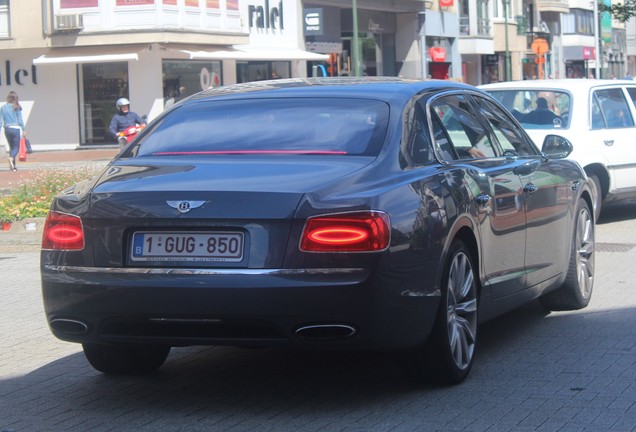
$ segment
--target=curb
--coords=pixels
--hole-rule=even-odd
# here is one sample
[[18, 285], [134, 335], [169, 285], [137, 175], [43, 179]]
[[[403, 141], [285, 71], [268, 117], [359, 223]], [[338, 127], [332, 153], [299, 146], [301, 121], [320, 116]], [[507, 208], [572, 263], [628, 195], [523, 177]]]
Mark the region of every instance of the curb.
[[27, 218], [22, 220], [16, 221], [11, 223], [9, 230], [0, 230], [1, 233], [21, 233], [25, 232], [42, 233], [43, 228], [46, 218], [42, 217], [43, 218]]
[[41, 241], [45, 219], [46, 218], [28, 218], [20, 221], [13, 222], [9, 230], [0, 230], [0, 248], [4, 249], [7, 246], [35, 246], [39, 247], [41, 245]]

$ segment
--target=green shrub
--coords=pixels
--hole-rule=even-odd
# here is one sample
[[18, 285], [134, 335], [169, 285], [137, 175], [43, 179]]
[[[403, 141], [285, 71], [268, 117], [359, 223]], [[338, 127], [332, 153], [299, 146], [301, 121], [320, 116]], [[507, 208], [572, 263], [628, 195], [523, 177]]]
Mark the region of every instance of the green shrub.
[[0, 197], [0, 222], [12, 222], [28, 218], [46, 217], [52, 200], [55, 195], [72, 185], [82, 180], [92, 177], [101, 171], [94, 167], [87, 166], [80, 168], [67, 168], [58, 170], [44, 169], [35, 171], [29, 179], [20, 181], [8, 194]]

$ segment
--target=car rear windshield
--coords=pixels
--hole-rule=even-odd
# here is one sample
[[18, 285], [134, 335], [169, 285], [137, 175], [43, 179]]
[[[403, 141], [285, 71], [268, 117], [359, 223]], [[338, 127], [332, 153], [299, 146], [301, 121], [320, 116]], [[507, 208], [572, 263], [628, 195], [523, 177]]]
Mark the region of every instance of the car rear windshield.
[[268, 154], [273, 155], [296, 154], [319, 155], [377, 155], [386, 135], [390, 107], [385, 102], [366, 99], [302, 98], [260, 99], [221, 101], [200, 101], [173, 110], [153, 125], [139, 141], [133, 152], [137, 156], [192, 155], [231, 155]]
[[571, 98], [568, 93], [555, 90], [532, 89], [516, 90], [489, 90], [489, 93], [505, 106], [522, 125], [525, 129], [565, 129], [569, 128], [569, 113], [571, 109]]

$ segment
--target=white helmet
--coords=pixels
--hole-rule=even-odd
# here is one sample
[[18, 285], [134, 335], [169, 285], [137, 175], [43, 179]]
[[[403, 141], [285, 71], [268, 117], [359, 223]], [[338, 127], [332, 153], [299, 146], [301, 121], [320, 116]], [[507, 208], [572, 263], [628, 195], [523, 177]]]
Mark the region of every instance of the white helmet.
[[120, 110], [122, 106], [129, 105], [131, 104], [127, 98], [119, 98], [116, 102], [116, 107], [119, 111]]

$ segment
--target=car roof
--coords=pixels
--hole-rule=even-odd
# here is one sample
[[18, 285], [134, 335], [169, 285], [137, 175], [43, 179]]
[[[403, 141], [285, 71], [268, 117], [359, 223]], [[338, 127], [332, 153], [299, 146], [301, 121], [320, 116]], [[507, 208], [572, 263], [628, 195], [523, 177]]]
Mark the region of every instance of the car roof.
[[211, 99], [236, 99], [282, 97], [338, 97], [345, 98], [370, 97], [387, 102], [394, 99], [407, 100], [415, 94], [430, 91], [436, 91], [456, 89], [479, 91], [476, 87], [449, 80], [419, 80], [394, 77], [323, 77], [321, 78], [300, 78], [242, 83], [208, 89], [194, 95], [188, 99], [192, 101]]

